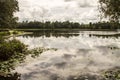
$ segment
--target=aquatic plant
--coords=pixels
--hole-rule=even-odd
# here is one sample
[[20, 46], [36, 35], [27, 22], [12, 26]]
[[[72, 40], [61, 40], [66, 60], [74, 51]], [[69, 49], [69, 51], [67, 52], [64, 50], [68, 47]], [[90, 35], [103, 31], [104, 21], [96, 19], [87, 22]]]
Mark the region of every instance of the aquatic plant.
[[26, 51], [27, 49], [25, 45], [19, 41], [14, 39], [15, 40], [6, 41], [0, 44], [0, 61], [6, 61], [14, 57], [18, 57], [15, 55], [17, 55], [21, 53], [22, 54], [26, 54]]
[[112, 69], [114, 70], [110, 70], [106, 71], [104, 75], [107, 80], [120, 80], [120, 69]]
[[0, 80], [21, 80], [20, 77], [21, 75], [17, 73], [13, 73], [3, 74], [1, 72], [0, 76]]
[[58, 49], [54, 48], [46, 48], [38, 47], [40, 48], [35, 48], [31, 50], [29, 50], [29, 54], [31, 54], [31, 57], [35, 58], [36, 57], [37, 57], [42, 53], [49, 50], [53, 50], [56, 51]]
[[2, 37], [0, 37], [0, 72], [7, 73], [11, 71], [12, 70], [14, 70], [15, 66], [20, 63], [24, 62], [24, 61], [26, 57], [26, 56], [30, 55], [34, 58], [38, 56], [45, 51], [52, 50], [56, 50], [54, 51], [58, 50], [53, 48], [52, 49], [46, 48], [37, 48], [29, 50], [28, 49], [26, 45], [22, 43], [18, 40], [15, 39], [11, 40], [6, 39], [6, 40]]
[[9, 72], [13, 69], [14, 69], [15, 64], [24, 60], [26, 55], [29, 53], [27, 53], [28, 51], [26, 45], [25, 45], [18, 40], [15, 39], [11, 40], [5, 40], [2, 38], [1, 37], [2, 41], [1, 39], [0, 43], [1, 41], [0, 46], [0, 72]]

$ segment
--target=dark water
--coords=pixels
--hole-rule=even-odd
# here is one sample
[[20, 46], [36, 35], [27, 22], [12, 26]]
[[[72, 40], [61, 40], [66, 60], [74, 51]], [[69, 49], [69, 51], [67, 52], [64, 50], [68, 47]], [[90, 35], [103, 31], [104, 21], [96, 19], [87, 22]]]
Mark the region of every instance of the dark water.
[[56, 48], [57, 50], [58, 51], [50, 50], [45, 52], [38, 57], [34, 59], [29, 56], [27, 57], [26, 62], [15, 68], [18, 73], [21, 73], [21, 80], [105, 80], [99, 76], [103, 70], [105, 70], [116, 67], [120, 67], [119, 60], [120, 62], [120, 37], [119, 33], [115, 32], [97, 31], [36, 31], [31, 34], [27, 34], [22, 36], [17, 37], [17, 39], [28, 45], [29, 45], [29, 49], [35, 48], [37, 47], [52, 48]]

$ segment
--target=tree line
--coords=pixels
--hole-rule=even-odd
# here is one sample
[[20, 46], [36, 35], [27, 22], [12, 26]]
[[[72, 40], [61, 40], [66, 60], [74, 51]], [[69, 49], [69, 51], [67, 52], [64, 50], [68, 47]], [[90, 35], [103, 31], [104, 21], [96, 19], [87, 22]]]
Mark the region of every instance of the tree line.
[[15, 28], [20, 29], [52, 29], [50, 30], [59, 29], [89, 29], [93, 30], [98, 29], [110, 29], [108, 30], [120, 29], [120, 24], [116, 22], [112, 23], [114, 22], [98, 22], [94, 23], [90, 22], [89, 24], [85, 24], [81, 23], [81, 24], [76, 22], [72, 22], [68, 21], [62, 22], [55, 21], [55, 22], [46, 21], [46, 22], [33, 21], [27, 22], [29, 21], [24, 21], [17, 24], [19, 25]]

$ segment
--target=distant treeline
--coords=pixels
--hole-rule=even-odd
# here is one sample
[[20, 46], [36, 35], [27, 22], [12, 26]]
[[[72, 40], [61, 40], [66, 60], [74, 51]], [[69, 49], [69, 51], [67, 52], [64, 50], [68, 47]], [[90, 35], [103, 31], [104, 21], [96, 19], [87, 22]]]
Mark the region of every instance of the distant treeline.
[[28, 22], [29, 21], [24, 21], [19, 23], [18, 24], [17, 30], [18, 29], [90, 29], [94, 30], [99, 29], [112, 29], [110, 30], [116, 29], [120, 29], [120, 23], [116, 23], [104, 22], [100, 22], [94, 23], [90, 22], [89, 24], [83, 24], [82, 22], [82, 24], [75, 22], [68, 22], [70, 21], [61, 22], [55, 21], [57, 22], [49, 22], [51, 21], [43, 22], [34, 21]]

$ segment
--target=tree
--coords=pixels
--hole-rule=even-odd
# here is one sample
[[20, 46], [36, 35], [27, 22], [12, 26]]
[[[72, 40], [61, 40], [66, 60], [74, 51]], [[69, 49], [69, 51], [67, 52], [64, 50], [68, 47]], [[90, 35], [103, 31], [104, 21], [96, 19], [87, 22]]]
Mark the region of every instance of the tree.
[[14, 17], [14, 12], [18, 11], [19, 9], [18, 5], [18, 1], [16, 0], [0, 0], [0, 28], [11, 28], [15, 27], [18, 19], [17, 17]]
[[105, 18], [109, 18], [110, 21], [115, 22], [119, 22], [120, 20], [120, 0], [99, 0], [100, 6], [100, 12], [103, 13], [103, 14]]

